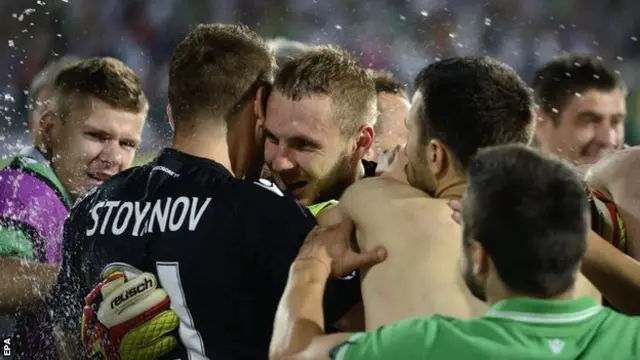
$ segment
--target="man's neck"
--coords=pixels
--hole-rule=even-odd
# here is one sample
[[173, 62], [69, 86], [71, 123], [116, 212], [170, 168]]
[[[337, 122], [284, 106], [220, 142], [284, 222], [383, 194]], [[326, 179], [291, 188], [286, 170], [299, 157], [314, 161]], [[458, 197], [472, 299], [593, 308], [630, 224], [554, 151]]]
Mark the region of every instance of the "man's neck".
[[495, 278], [490, 280], [487, 289], [487, 297], [486, 302], [491, 306], [501, 301], [516, 298], [525, 298], [543, 300], [575, 300], [574, 287], [560, 294], [549, 297], [543, 297], [532, 294], [523, 293], [514, 291], [508, 288], [502, 282], [498, 282]]
[[177, 135], [174, 137], [173, 146], [174, 149], [193, 156], [209, 159], [219, 163], [235, 176], [229, 155], [229, 148], [225, 136], [212, 136], [208, 134], [210, 136], [198, 135], [183, 137]]
[[467, 185], [463, 178], [460, 178], [453, 181], [449, 182], [443, 186], [436, 190], [435, 198], [442, 199], [457, 199], [461, 198], [463, 194], [466, 189]]

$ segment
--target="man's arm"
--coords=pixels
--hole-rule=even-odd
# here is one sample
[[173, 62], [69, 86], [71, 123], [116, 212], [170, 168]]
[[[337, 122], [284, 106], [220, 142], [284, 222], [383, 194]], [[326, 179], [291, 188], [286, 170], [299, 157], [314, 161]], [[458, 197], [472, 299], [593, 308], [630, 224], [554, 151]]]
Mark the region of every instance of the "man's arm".
[[613, 154], [597, 163], [590, 168], [585, 178], [587, 182], [591, 187], [600, 191], [611, 199], [615, 203], [619, 213], [624, 222], [627, 236], [627, 254], [640, 261], [640, 183], [638, 179], [640, 175], [640, 147], [636, 146]]
[[583, 274], [593, 283], [609, 302], [622, 312], [632, 315], [640, 315], [640, 274], [640, 262], [639, 262], [624, 254], [607, 242], [594, 232], [590, 231], [588, 239], [588, 245], [586, 253], [583, 259], [582, 270]]
[[270, 359], [329, 359], [329, 351], [352, 335], [348, 333], [339, 333], [326, 336], [324, 332], [323, 295], [326, 282], [329, 276], [329, 271], [324, 264], [312, 259], [295, 261], [291, 266], [290, 277], [277, 310], [275, 319], [274, 330], [270, 347]]
[[[270, 350], [270, 359], [372, 359], [396, 359], [407, 358], [411, 352], [409, 347], [427, 343], [427, 339], [421, 331], [427, 328], [424, 321], [412, 320], [384, 327], [369, 333], [339, 333], [325, 336], [323, 327], [322, 296], [325, 284], [332, 270], [321, 256], [315, 256], [314, 252], [308, 253], [301, 250], [301, 256], [291, 266], [289, 280], [277, 310]], [[328, 231], [325, 236], [336, 236]]]
[[11, 314], [22, 308], [33, 308], [44, 304], [46, 298], [55, 284], [56, 275], [58, 271], [58, 266], [53, 264], [45, 264], [14, 257], [9, 258], [0, 258], [0, 267], [5, 281], [0, 282], [0, 313], [5, 314]]

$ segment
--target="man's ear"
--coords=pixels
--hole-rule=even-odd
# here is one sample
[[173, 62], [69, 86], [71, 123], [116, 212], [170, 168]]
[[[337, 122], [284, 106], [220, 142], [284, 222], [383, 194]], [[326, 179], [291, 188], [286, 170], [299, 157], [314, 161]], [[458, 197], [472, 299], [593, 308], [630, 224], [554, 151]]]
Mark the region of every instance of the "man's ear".
[[470, 242], [471, 250], [472, 272], [476, 277], [481, 278], [485, 278], [489, 272], [490, 264], [488, 255], [481, 244], [477, 241], [473, 240]]
[[370, 125], [363, 125], [358, 131], [356, 135], [355, 142], [355, 149], [354, 156], [358, 159], [362, 159], [369, 151], [373, 147], [375, 133], [373, 127]]
[[173, 130], [175, 130], [175, 122], [173, 117], [171, 105], [169, 103], [166, 108], [166, 111], [169, 122], [172, 129]]
[[39, 120], [40, 144], [40, 150], [46, 153], [50, 152], [50, 151], [54, 145], [54, 139], [58, 138], [56, 123], [58, 120], [56, 116], [53, 111], [49, 110], [45, 110], [41, 115]]
[[426, 155], [427, 163], [429, 167], [432, 174], [439, 178], [445, 174], [448, 166], [452, 166], [450, 157], [449, 153], [444, 144], [440, 141], [436, 139], [431, 139], [426, 146]]
[[266, 112], [268, 97], [271, 90], [266, 86], [260, 86], [256, 92], [256, 96], [254, 102], [254, 113], [257, 119], [257, 125], [262, 126], [266, 117]]
[[536, 111], [535, 139], [538, 143], [543, 144], [547, 143], [549, 131], [552, 131], [552, 129], [555, 125], [553, 119], [539, 108]]

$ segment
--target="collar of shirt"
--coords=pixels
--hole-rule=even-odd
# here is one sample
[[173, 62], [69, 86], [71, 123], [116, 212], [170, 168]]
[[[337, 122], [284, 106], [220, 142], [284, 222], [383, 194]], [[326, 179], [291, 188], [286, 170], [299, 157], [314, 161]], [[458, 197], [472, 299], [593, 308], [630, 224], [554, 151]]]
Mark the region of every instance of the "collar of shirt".
[[545, 323], [549, 324], [556, 323], [569, 323], [582, 321], [597, 314], [602, 310], [602, 306], [597, 303], [593, 298], [587, 296], [572, 300], [550, 300], [526, 298], [514, 298], [501, 301], [493, 305], [484, 317], [495, 318], [500, 318], [529, 323]]
[[178, 168], [183, 164], [197, 163], [204, 166], [210, 167], [223, 174], [233, 177], [230, 171], [226, 169], [223, 165], [213, 160], [195, 156], [170, 148], [163, 148], [157, 156], [154, 161], [157, 164], [161, 166], [165, 166], [170, 169], [177, 172]]
[[20, 151], [19, 155], [26, 156], [30, 158], [35, 160], [44, 165], [49, 166], [49, 163], [42, 152], [34, 146], [30, 146], [26, 147]]

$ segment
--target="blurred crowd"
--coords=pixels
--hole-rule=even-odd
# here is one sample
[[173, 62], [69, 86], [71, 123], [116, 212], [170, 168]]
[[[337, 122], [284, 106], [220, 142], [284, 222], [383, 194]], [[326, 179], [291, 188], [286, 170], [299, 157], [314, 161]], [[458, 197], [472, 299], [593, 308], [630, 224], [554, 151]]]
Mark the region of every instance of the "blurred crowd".
[[[45, 63], [62, 54], [73, 54], [81, 56], [110, 55], [121, 59], [141, 75], [152, 106], [146, 132], [147, 144], [164, 145], [169, 130], [164, 114], [166, 104], [167, 66], [172, 50], [194, 24], [205, 22], [243, 22], [267, 37], [283, 36], [296, 40], [318, 44], [332, 43], [342, 45], [360, 56], [365, 66], [390, 69], [407, 82], [428, 62], [453, 55], [486, 54], [508, 63], [530, 82], [535, 67], [563, 51], [594, 53], [611, 63], [621, 72], [630, 89], [640, 86], [640, 24], [636, 20], [640, 14], [640, 2], [631, 0], [590, 1], [568, 0], [559, 1], [521, 0], [238, 0], [10, 0], [0, 0], [0, 34], [5, 44], [0, 51], [0, 65], [6, 72], [0, 79], [3, 94], [0, 105], [2, 136], [11, 133], [14, 142], [26, 139], [24, 109], [29, 82]], [[635, 106], [630, 103], [630, 113], [633, 117]]]

